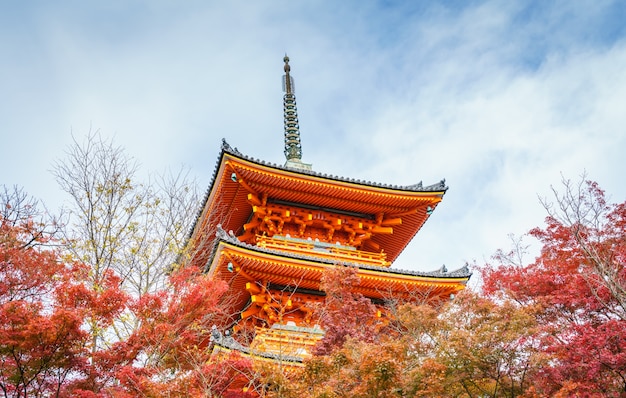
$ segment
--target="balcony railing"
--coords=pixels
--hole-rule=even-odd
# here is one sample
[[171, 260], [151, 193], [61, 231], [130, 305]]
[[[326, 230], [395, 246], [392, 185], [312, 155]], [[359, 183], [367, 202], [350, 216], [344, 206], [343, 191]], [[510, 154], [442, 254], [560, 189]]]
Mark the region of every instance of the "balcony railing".
[[297, 254], [305, 254], [342, 261], [353, 262], [384, 267], [389, 267], [391, 263], [386, 260], [386, 253], [380, 253], [363, 251], [350, 246], [310, 240], [280, 236], [269, 237], [258, 235], [256, 237], [257, 246], [269, 249], [277, 250]]

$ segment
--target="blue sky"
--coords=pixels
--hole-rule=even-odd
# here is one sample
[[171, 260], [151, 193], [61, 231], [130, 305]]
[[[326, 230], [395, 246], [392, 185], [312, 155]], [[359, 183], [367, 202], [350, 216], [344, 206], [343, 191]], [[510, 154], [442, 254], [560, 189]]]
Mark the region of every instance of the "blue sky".
[[563, 176], [577, 180], [582, 173], [599, 182], [615, 202], [626, 201], [626, 156], [626, 4], [622, 1], [344, 1], [172, 2], [174, 1], [121, 1], [1, 2], [0, 7], [0, 140], [3, 150], [0, 159], [0, 184], [19, 185], [54, 209], [65, 201], [49, 170], [71, 142], [72, 133], [80, 140], [91, 127], [112, 138], [140, 162], [144, 176], [186, 164], [203, 189], [209, 184], [222, 137], [250, 156], [282, 165], [282, 57], [289, 53], [296, 90], [304, 157], [319, 172], [392, 184], [435, 183], [444, 177], [450, 188], [439, 208], [396, 263], [398, 268], [424, 270], [461, 267], [466, 261], [484, 263], [498, 248], [508, 248], [508, 233], [519, 235], [542, 223], [546, 213], [539, 202]]

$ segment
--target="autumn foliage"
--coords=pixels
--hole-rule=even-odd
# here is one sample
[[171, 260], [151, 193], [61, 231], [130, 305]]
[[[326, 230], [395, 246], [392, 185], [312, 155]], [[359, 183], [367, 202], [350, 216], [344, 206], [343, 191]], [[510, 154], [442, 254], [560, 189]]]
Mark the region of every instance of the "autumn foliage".
[[499, 303], [466, 290], [454, 300], [436, 309], [429, 305], [407, 303], [398, 307], [393, 327], [387, 329], [373, 342], [347, 337], [345, 343], [328, 354], [314, 357], [307, 361], [301, 375], [284, 387], [282, 397], [470, 397], [520, 396], [528, 391], [533, 382], [531, 369], [537, 369], [541, 362], [532, 341], [525, 336], [537, 325], [531, 315], [513, 303]]
[[358, 285], [359, 279], [356, 268], [344, 267], [339, 267], [325, 272], [321, 279], [321, 289], [326, 295], [324, 305], [319, 309], [321, 325], [325, 331], [325, 335], [315, 348], [315, 354], [322, 355], [330, 353], [333, 349], [342, 347], [347, 338], [372, 343], [377, 335], [376, 308], [369, 299], [360, 294], [354, 292], [354, 287]]
[[281, 373], [280, 368], [261, 368], [236, 353], [214, 355], [210, 338], [212, 325], [224, 325], [231, 315], [225, 312], [228, 286], [203, 274], [199, 268], [187, 267], [170, 271], [164, 288], [149, 289], [138, 295], [126, 293], [121, 276], [110, 267], [94, 277], [93, 268], [64, 251], [61, 242], [55, 239], [55, 225], [43, 223], [30, 208], [3, 203], [0, 213], [0, 392], [6, 397], [249, 397], [261, 395], [272, 397], [618, 397], [626, 395], [626, 203], [608, 204], [603, 191], [593, 181], [574, 184], [566, 180], [562, 192], [555, 190], [555, 204], [544, 203], [549, 215], [544, 226], [529, 233], [541, 243], [541, 253], [531, 262], [518, 261], [519, 246], [512, 253], [499, 252], [490, 264], [480, 267], [481, 287], [479, 291], [465, 290], [450, 301], [433, 306], [425, 302], [396, 302], [384, 309], [384, 300], [375, 303], [355, 291], [359, 281], [354, 268], [339, 266], [324, 275], [321, 287], [326, 296], [316, 319], [326, 332], [312, 356], [297, 373]]
[[[51, 245], [55, 240], [44, 234], [33, 234], [33, 219], [11, 220], [1, 216], [0, 221], [0, 390], [6, 397], [88, 397], [181, 396], [200, 397], [239, 394], [252, 377], [251, 363], [235, 355], [217, 358], [212, 357], [209, 343], [210, 327], [224, 316], [218, 303], [226, 288], [222, 283], [209, 279], [196, 269], [189, 267], [172, 273], [168, 288], [134, 299], [120, 289], [120, 279], [111, 269], [104, 273], [95, 286], [88, 266], [64, 257]], [[138, 326], [127, 338], [122, 340], [115, 337], [122, 317], [131, 317]], [[106, 344], [97, 344], [96, 335]]]
[[44, 234], [32, 234], [37, 227], [33, 218], [19, 219], [9, 219], [2, 215], [0, 222], [0, 386], [6, 396], [20, 397], [70, 395], [70, 392], [81, 390], [86, 384], [92, 389], [101, 379], [95, 374], [100, 355], [106, 355], [106, 351], [98, 352], [96, 357], [90, 348], [90, 336], [84, 327], [88, 318], [100, 328], [107, 328], [123, 307], [126, 297], [117, 287], [120, 280], [110, 273], [103, 276], [101, 289], [97, 291], [89, 289], [81, 279], [88, 271], [86, 267], [79, 263], [63, 261], [58, 252], [47, 245], [51, 238]]
[[209, 279], [194, 267], [187, 267], [173, 273], [170, 279], [170, 286], [168, 290], [145, 295], [137, 302], [133, 304], [140, 324], [136, 331], [125, 343], [127, 350], [138, 353], [141, 360], [120, 370], [120, 381], [126, 390], [140, 396], [188, 396], [192, 397], [223, 396], [240, 391], [253, 378], [251, 363], [235, 354], [225, 357], [213, 357], [210, 342], [211, 326], [221, 323], [225, 314], [220, 307], [220, 298], [227, 288], [223, 282]]
[[343, 344], [334, 344], [327, 353], [308, 360], [297, 381], [284, 386], [281, 396], [344, 397], [618, 397], [626, 395], [626, 204], [606, 204], [604, 192], [592, 181], [577, 185], [565, 180], [564, 193], [555, 192], [555, 204], [544, 203], [549, 213], [545, 228], [536, 228], [529, 233], [543, 245], [540, 255], [529, 264], [512, 261], [520, 247], [510, 253], [500, 252], [494, 257], [494, 263], [481, 267], [482, 286], [480, 291], [465, 290], [453, 300], [435, 308], [427, 304], [406, 303], [396, 307], [392, 323], [373, 339], [361, 337], [361, 323], [355, 323], [346, 314], [332, 318], [339, 323]]
[[604, 192], [593, 181], [575, 185], [565, 180], [565, 193], [556, 194], [556, 205], [548, 208], [550, 215], [546, 220], [546, 226], [529, 232], [542, 243], [541, 254], [534, 262], [525, 266], [518, 266], [504, 263], [497, 267], [484, 269], [484, 290], [487, 295], [510, 298], [523, 307], [530, 308], [539, 325], [538, 330], [531, 335], [539, 341], [541, 350], [550, 361], [538, 371], [537, 389], [547, 395], [622, 396], [626, 391], [626, 203], [612, 205], [606, 203]]

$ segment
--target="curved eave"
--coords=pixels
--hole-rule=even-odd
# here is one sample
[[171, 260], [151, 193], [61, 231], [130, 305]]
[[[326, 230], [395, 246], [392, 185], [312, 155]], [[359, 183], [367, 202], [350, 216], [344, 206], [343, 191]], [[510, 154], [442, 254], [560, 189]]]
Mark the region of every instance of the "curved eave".
[[290, 171], [300, 175], [305, 175], [343, 182], [357, 184], [360, 186], [368, 186], [410, 192], [431, 192], [446, 191], [447, 187], [444, 180], [428, 186], [423, 186], [421, 182], [411, 185], [405, 186], [401, 186], [385, 184], [368, 181], [356, 180], [338, 176], [324, 174], [309, 170], [296, 169], [282, 166], [249, 157], [241, 153], [236, 148], [232, 148], [223, 138], [221, 152], [223, 154], [229, 154], [239, 159], [248, 161], [261, 166], [266, 166], [272, 169]]
[[[232, 311], [236, 312], [242, 310], [249, 300], [250, 296], [245, 287], [247, 282], [257, 282], [299, 287], [304, 289], [319, 290], [321, 278], [325, 270], [344, 265], [357, 267], [361, 283], [354, 289], [367, 297], [379, 299], [395, 298], [417, 298], [424, 299], [436, 297], [446, 297], [463, 289], [472, 274], [468, 270], [464, 269], [448, 273], [438, 271], [430, 273], [420, 273], [359, 264], [337, 264], [327, 259], [310, 256], [292, 256], [276, 251], [263, 249], [226, 239], [218, 242], [212, 260], [207, 266], [208, 276], [226, 281], [230, 286]], [[228, 263], [232, 264], [230, 272]]]
[[434, 210], [447, 190], [444, 181], [428, 187], [422, 187], [421, 183], [410, 186], [393, 186], [329, 176], [309, 171], [291, 169], [270, 164], [246, 157], [224, 142], [211, 184], [202, 209], [198, 216], [190, 237], [203, 233], [212, 235], [214, 227], [220, 223], [224, 229], [231, 230], [238, 235], [243, 233], [243, 225], [249, 220], [252, 210], [247, 198], [250, 189], [259, 194], [267, 194], [270, 199], [327, 209], [372, 215], [381, 213], [390, 217], [402, 215], [403, 224], [395, 226], [392, 235], [375, 235], [371, 240], [385, 250], [388, 260], [393, 262], [419, 230], [428, 218], [427, 209]]
[[381, 212], [387, 214], [403, 213], [422, 205], [439, 202], [446, 191], [411, 191], [337, 180], [303, 173], [286, 169], [267, 166], [227, 154], [224, 158], [225, 163], [249, 186], [256, 192], [267, 194], [269, 198], [327, 208], [366, 214], [375, 214]]

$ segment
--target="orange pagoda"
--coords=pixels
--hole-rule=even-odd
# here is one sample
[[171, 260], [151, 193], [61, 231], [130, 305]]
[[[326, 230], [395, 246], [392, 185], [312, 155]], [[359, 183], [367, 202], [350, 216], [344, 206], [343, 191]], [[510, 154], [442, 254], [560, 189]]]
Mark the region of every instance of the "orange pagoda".
[[325, 270], [348, 266], [356, 268], [361, 283], [353, 288], [380, 306], [381, 311], [371, 316], [385, 316], [382, 304], [388, 299], [446, 300], [464, 288], [471, 275], [467, 266], [449, 273], [444, 267], [433, 272], [405, 271], [390, 267], [440, 203], [447, 189], [444, 181], [431, 185], [392, 186], [317, 173], [309, 164], [303, 163], [295, 96], [288, 57], [284, 56], [284, 131], [286, 163], [282, 166], [247, 157], [223, 141], [220, 155], [204, 204], [190, 236], [190, 263], [205, 267], [207, 275], [227, 282], [229, 289], [224, 299], [232, 317], [227, 322], [214, 328], [212, 340], [215, 350], [225, 352], [236, 350], [259, 361], [278, 361], [289, 366], [301, 366], [302, 360], [310, 355], [312, 347], [323, 337], [324, 332], [317, 322], [316, 309], [324, 300], [324, 292], [320, 291], [320, 280]]

